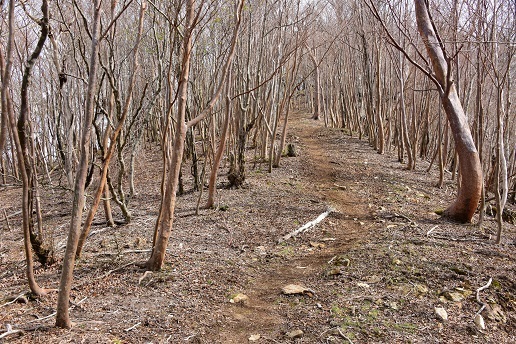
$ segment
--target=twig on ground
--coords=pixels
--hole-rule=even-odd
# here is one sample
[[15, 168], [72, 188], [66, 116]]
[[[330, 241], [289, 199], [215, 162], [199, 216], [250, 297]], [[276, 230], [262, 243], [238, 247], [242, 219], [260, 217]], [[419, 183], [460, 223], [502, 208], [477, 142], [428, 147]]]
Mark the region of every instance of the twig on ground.
[[402, 214], [394, 213], [391, 215], [384, 215], [384, 217], [388, 219], [401, 218], [411, 223], [412, 224], [416, 225], [418, 224], [407, 216]]
[[25, 295], [24, 293], [23, 293], [19, 295], [11, 301], [9, 302], [3, 303], [5, 304], [0, 305], [0, 308], [16, 302], [17, 300]]
[[480, 298], [480, 292], [486, 289], [491, 285], [492, 281], [492, 276], [487, 283], [483, 286], [477, 289], [476, 292], [476, 299], [477, 303], [481, 305], [481, 307], [477, 312], [475, 315], [475, 316], [481, 313], [485, 308], [487, 306], [486, 303], [482, 302]]
[[13, 330], [11, 325], [10, 324], [6, 324], [6, 332], [0, 335], [0, 339], [3, 338], [7, 337], [9, 335], [17, 333], [22, 332], [22, 330]]
[[152, 271], [145, 271], [145, 272], [138, 280], [138, 284], [140, 285], [143, 280], [149, 275], [152, 274]]
[[439, 227], [439, 225], [436, 225], [430, 229], [426, 234], [426, 236], [429, 236], [432, 231], [433, 231]]
[[352, 340], [347, 336], [343, 333], [341, 329], [337, 327], [338, 332], [340, 336], [347, 340], [350, 344], [354, 344]]
[[[132, 265], [134, 265], [138, 262], [136, 261], [132, 261], [119, 267], [108, 271], [104, 274], [100, 276], [96, 277], [92, 279], [93, 281], [101, 279], [103, 279], [108, 276], [112, 273], [122, 269], [126, 267]], [[85, 281], [81, 283], [79, 283], [75, 286], [76, 288], [81, 286], [92, 281]]]
[[431, 238], [433, 238], [445, 240], [460, 242], [466, 242], [470, 241], [471, 242], [484, 241], [488, 238], [456, 238], [443, 236], [437, 235], [432, 235]]
[[137, 261], [134, 261], [130, 262], [117, 268], [110, 270], [103, 275], [97, 278], [98, 279], [102, 279], [108, 276], [112, 273], [120, 270], [128, 266], [133, 265], [136, 263], [137, 263]]
[[139, 322], [134, 325], [126, 329], [123, 330], [126, 332], [128, 332], [134, 329], [140, 325], [141, 325], [141, 322]]
[[320, 215], [314, 220], [307, 223], [293, 232], [287, 234], [278, 240], [279, 243], [283, 242], [304, 232], [308, 230], [318, 224], [332, 212], [335, 210], [331, 208], [329, 208], [329, 209]]
[[[31, 323], [45, 320], [53, 317], [56, 316], [57, 312], [53, 312], [53, 313], [47, 316], [29, 321], [26, 323]], [[85, 301], [88, 297], [85, 297], [73, 305], [69, 307], [69, 310], [71, 310]]]
[[397, 217], [407, 220], [408, 222], [416, 224], [417, 223], [405, 215], [396, 213], [394, 213], [394, 216]]
[[4, 208], [3, 213], [4, 211], [4, 216], [7, 227], [10, 232], [11, 230], [10, 224], [8, 218], [10, 217], [7, 214], [6, 210]]
[[[17, 211], [11, 214], [7, 215], [6, 216], [7, 220], [8, 219], [12, 217], [16, 216], [22, 213], [21, 211]], [[5, 213], [5, 208], [4, 210], [4, 215]]]
[[106, 231], [110, 229], [113, 229], [113, 227], [107, 227], [105, 228], [104, 228], [96, 230], [90, 232], [87, 237], [89, 238], [95, 235]]

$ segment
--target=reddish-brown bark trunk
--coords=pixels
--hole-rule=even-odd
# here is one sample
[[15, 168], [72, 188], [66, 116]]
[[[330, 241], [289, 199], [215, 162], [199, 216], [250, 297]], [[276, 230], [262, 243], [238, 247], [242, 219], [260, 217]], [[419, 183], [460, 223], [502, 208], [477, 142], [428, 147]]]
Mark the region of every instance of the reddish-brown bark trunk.
[[468, 122], [454, 84], [450, 76], [451, 72], [446, 57], [431, 20], [425, 0], [415, 0], [416, 18], [419, 31], [431, 60], [436, 81], [440, 86], [440, 91], [441, 100], [451, 128], [459, 158], [459, 163], [461, 182], [456, 200], [445, 210], [444, 215], [454, 220], [462, 222], [470, 222], [477, 208], [481, 195], [483, 175], [478, 152], [475, 146], [469, 127]]

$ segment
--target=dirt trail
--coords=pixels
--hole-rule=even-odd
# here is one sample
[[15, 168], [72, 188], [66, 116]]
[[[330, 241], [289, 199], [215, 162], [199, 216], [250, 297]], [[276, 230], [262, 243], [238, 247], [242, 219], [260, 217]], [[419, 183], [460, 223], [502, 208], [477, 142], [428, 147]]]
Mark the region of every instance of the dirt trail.
[[[166, 266], [162, 271], [148, 274], [132, 265], [145, 259], [159, 204], [161, 155], [148, 152], [141, 157], [137, 172], [138, 193], [131, 202], [134, 212], [134, 222], [113, 228], [96, 227], [99, 233], [88, 239], [84, 255], [76, 269], [76, 285], [72, 291], [73, 302], [85, 301], [72, 310], [72, 317], [78, 325], [68, 332], [53, 327], [56, 295], [27, 303], [11, 303], [14, 297], [27, 292], [19, 215], [9, 218], [10, 226], [0, 220], [0, 327], [10, 326], [23, 332], [8, 338], [11, 343], [248, 343], [251, 335], [261, 335], [255, 343], [457, 343], [516, 343], [516, 267], [515, 263], [516, 227], [507, 225], [503, 244], [494, 247], [491, 240], [496, 228], [494, 218], [488, 217], [484, 227], [452, 224], [436, 216], [435, 210], [445, 208], [455, 195], [455, 181], [448, 181], [444, 189], [436, 189], [437, 171], [426, 172], [429, 162], [419, 161], [416, 171], [406, 171], [393, 154], [378, 155], [368, 144], [337, 128], [325, 128], [323, 122], [311, 120], [307, 114], [294, 114], [289, 127], [288, 141], [296, 144], [298, 157], [282, 159], [281, 167], [268, 174], [264, 162], [252, 162], [252, 150], [248, 151], [248, 177], [242, 189], [225, 188], [225, 175], [221, 174], [216, 208], [194, 213], [199, 193], [189, 191], [179, 198]], [[66, 241], [66, 229], [69, 223], [68, 193], [54, 194], [54, 187], [44, 190], [45, 227], [58, 246]], [[481, 298], [491, 304], [482, 312], [488, 329], [481, 331], [476, 329], [472, 319], [479, 308], [474, 290], [486, 284], [489, 277], [493, 278], [491, 287], [481, 293]], [[17, 214], [20, 188], [0, 188], [0, 203], [7, 214]], [[329, 207], [336, 210], [315, 227], [281, 244], [278, 239], [319, 216]], [[59, 263], [47, 268], [37, 268], [37, 280], [45, 287], [58, 288]], [[315, 295], [282, 295], [281, 288], [289, 284], [299, 284], [314, 291]], [[231, 304], [229, 299], [240, 292], [250, 297], [247, 305]], [[435, 313], [435, 307], [444, 308], [450, 317], [443, 323]], [[184, 175], [188, 191], [194, 186], [185, 165]], [[287, 334], [297, 330], [304, 331], [300, 339], [289, 339]]]
[[[327, 132], [334, 129], [324, 128], [324, 122], [311, 120], [307, 114], [294, 114], [290, 124], [290, 132], [297, 140], [297, 148], [303, 162], [305, 171], [301, 182], [305, 187], [305, 192], [312, 195], [334, 210], [324, 221], [329, 222], [334, 230], [330, 232], [320, 233], [321, 224], [310, 230], [310, 234], [304, 233], [300, 236], [312, 235], [320, 239], [328, 238], [331, 245], [323, 244], [324, 248], [311, 251], [309, 255], [303, 254], [295, 254], [285, 261], [268, 264], [257, 274], [253, 277], [253, 281], [245, 292], [250, 301], [246, 306], [230, 305], [227, 310], [230, 323], [222, 328], [219, 340], [224, 343], [246, 343], [251, 334], [260, 334], [262, 342], [275, 342], [279, 338], [285, 338], [286, 333], [293, 330], [290, 323], [292, 319], [277, 304], [289, 298], [281, 295], [281, 288], [289, 284], [297, 284], [312, 288], [317, 294], [317, 279], [324, 271], [333, 257], [346, 252], [347, 248], [359, 242], [366, 232], [360, 230], [361, 225], [358, 219], [364, 220], [367, 216], [367, 207], [361, 197], [342, 181], [338, 177], [350, 171], [343, 158], [335, 160], [330, 153], [331, 146], [337, 144]], [[316, 302], [315, 306], [321, 308], [320, 304]], [[288, 241], [297, 241], [296, 237]], [[317, 300], [317, 296], [308, 302]], [[294, 302], [299, 302], [294, 296]]]

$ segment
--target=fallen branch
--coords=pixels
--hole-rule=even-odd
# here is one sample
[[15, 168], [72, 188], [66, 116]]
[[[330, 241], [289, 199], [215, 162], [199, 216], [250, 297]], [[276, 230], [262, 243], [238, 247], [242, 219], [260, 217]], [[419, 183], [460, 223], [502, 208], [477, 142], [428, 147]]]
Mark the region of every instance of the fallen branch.
[[407, 216], [402, 214], [394, 213], [391, 215], [385, 215], [383, 216], [387, 219], [391, 219], [391, 220], [396, 218], [400, 218], [405, 220], [412, 224], [416, 225], [418, 224]]
[[440, 226], [436, 225], [430, 229], [426, 234], [426, 236], [429, 236], [431, 232], [438, 228]]
[[481, 287], [476, 290], [476, 299], [477, 303], [481, 305], [481, 307], [477, 312], [475, 315], [475, 316], [481, 313], [486, 307], [487, 306], [486, 303], [482, 302], [480, 299], [480, 292], [486, 289], [491, 285], [492, 281], [492, 276], [487, 283], [487, 284]]
[[129, 328], [123, 330], [126, 332], [128, 332], [134, 329], [140, 325], [141, 325], [141, 322], [139, 322]]
[[4, 208], [3, 213], [4, 211], [4, 216], [7, 227], [10, 232], [11, 230], [11, 229], [9, 221], [9, 216], [8, 216], [6, 211]]
[[13, 330], [11, 325], [10, 324], [6, 324], [6, 328], [7, 332], [4, 332], [4, 333], [0, 335], [0, 339], [9, 336], [9, 335], [17, 333], [22, 332], [22, 330]]
[[5, 304], [0, 305], [0, 308], [8, 305], [11, 304], [15, 303], [17, 300], [25, 295], [24, 293], [23, 293], [19, 295], [11, 301], [9, 302], [3, 303]]
[[[47, 316], [40, 318], [29, 321], [27, 322], [29, 323], [41, 321], [51, 318], [55, 316], [56, 316], [57, 312], [55, 312]], [[71, 310], [75, 308], [75, 307], [79, 305], [87, 299], [87, 297], [86, 297], [82, 299], [81, 300], [70, 307], [69, 306], [69, 310]]]
[[102, 279], [106, 277], [112, 273], [120, 270], [128, 266], [133, 265], [138, 261], [133, 261], [131, 262], [130, 262], [117, 268], [110, 270], [103, 275], [99, 277], [98, 278], [98, 279]]
[[482, 242], [489, 239], [488, 237], [484, 238], [456, 238], [439, 235], [431, 235], [433, 236], [429, 236], [429, 237], [437, 239], [453, 241], [458, 242], [476, 242], [480, 241]]
[[354, 344], [352, 340], [343, 333], [340, 328], [337, 327], [338, 332], [340, 336], [347, 340], [350, 344]]
[[[18, 215], [21, 214], [21, 211], [16, 211], [18, 212], [11, 213], [13, 214], [5, 215], [6, 219], [9, 219], [10, 218]], [[4, 214], [6, 214], [5, 209], [4, 210]]]
[[314, 220], [307, 223], [293, 232], [289, 233], [278, 240], [278, 244], [279, 243], [283, 242], [304, 232], [308, 230], [318, 224], [332, 212], [335, 210], [331, 208], [329, 208], [329, 209], [320, 215]]

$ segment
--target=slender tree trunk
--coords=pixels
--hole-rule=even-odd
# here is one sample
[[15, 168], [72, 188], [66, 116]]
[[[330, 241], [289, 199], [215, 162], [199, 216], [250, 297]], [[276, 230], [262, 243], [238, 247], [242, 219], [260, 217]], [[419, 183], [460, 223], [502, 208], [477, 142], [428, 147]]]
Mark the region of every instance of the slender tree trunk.
[[454, 84], [451, 80], [451, 73], [449, 64], [433, 26], [425, 0], [415, 0], [416, 18], [419, 31], [431, 60], [436, 80], [441, 88], [440, 92], [441, 100], [451, 128], [459, 157], [460, 171], [462, 178], [462, 183], [458, 191], [457, 199], [445, 210], [444, 215], [460, 222], [470, 222], [477, 208], [481, 196], [482, 180], [482, 170], [478, 152], [473, 141], [468, 122], [460, 101]]
[[314, 111], [312, 119], [317, 120], [320, 118], [321, 112], [321, 97], [320, 74], [320, 70], [319, 65], [317, 59], [316, 52], [311, 50], [307, 45], [308, 54], [314, 66], [314, 79], [315, 83], [314, 88]]
[[[138, 62], [138, 54], [143, 28], [143, 21], [145, 9], [145, 2], [142, 2], [139, 19], [138, 33], [136, 43], [133, 52], [133, 63], [132, 70], [127, 91], [126, 93], [127, 97], [122, 111], [122, 115], [114, 132], [109, 142], [110, 142], [109, 147], [104, 146], [107, 150], [105, 154], [101, 173], [101, 177], [87, 218], [84, 224], [83, 229], [80, 235], [76, 252], [76, 258], [80, 257], [84, 243], [91, 229], [92, 222], [100, 204], [101, 198], [105, 188], [105, 194], [108, 195], [110, 194], [106, 184], [110, 161], [112, 157], [117, 144], [120, 132], [121, 132], [127, 116], [131, 102], [139, 63]], [[110, 217], [111, 214], [105, 214]], [[108, 140], [104, 140], [106, 144]]]
[[[9, 131], [8, 124], [8, 117], [6, 99], [4, 104], [3, 96], [2, 98], [1, 106], [0, 129], [0, 161], [2, 162], [2, 166], [4, 166], [3, 161], [3, 155], [7, 139], [8, 129]], [[0, 73], [2, 80], [1, 79], [2, 85], [2, 90], [5, 83], [4, 77], [5, 69], [4, 54], [1, 44], [0, 47]], [[3, 170], [4, 179], [5, 181], [5, 175], [7, 171]], [[8, 90], [2, 91], [2, 93]]]
[[[227, 136], [231, 115], [231, 99], [229, 96], [230, 82], [227, 82], [228, 88], [226, 100], [226, 112], [222, 129], [221, 135], [220, 142], [215, 155], [210, 175], [208, 190], [208, 198], [206, 203], [205, 208], [209, 208], [213, 207], [214, 203], [215, 196], [216, 190], [216, 183], [218, 171], [223, 154], [225, 149]], [[229, 77], [230, 73], [228, 73], [228, 79]]]
[[184, 150], [187, 128], [185, 121], [188, 90], [188, 84], [190, 69], [192, 42], [192, 37], [194, 26], [194, 14], [195, 0], [187, 0], [186, 5], [186, 17], [181, 68], [178, 91], [178, 111], [176, 117], [176, 129], [173, 140], [173, 146], [170, 164], [170, 168], [167, 173], [165, 183], [165, 192], [162, 198], [160, 214], [158, 218], [160, 223], [156, 230], [155, 241], [151, 256], [146, 264], [147, 269], [154, 271], [160, 270], [164, 263], [167, 246], [172, 230], [177, 191], [179, 182], [179, 177]]
[[84, 196], [88, 165], [91, 136], [91, 129], [94, 116], [94, 100], [97, 77], [98, 61], [100, 17], [100, 0], [95, 0], [93, 7], [93, 26], [91, 32], [91, 43], [89, 65], [88, 85], [87, 89], [85, 115], [82, 123], [80, 153], [80, 158], [75, 181], [70, 228], [64, 257], [58, 297], [56, 320], [56, 326], [63, 328], [70, 328], [72, 325], [69, 314], [69, 302], [72, 283], [76, 252], [81, 226], [82, 213], [84, 208], [85, 199]]
[[14, 27], [14, 3], [12, 0], [9, 5], [9, 31], [7, 61], [5, 71], [3, 78], [2, 97], [2, 107], [6, 106], [7, 113], [10, 115], [11, 132], [16, 145], [18, 164], [23, 186], [22, 191], [22, 224], [24, 239], [24, 246], [27, 266], [26, 269], [29, 286], [33, 294], [37, 296], [43, 296], [47, 292], [39, 286], [35, 280], [33, 269], [33, 263], [31, 242], [32, 228], [32, 179], [32, 161], [30, 160], [28, 148], [30, 127], [28, 117], [28, 88], [32, 69], [42, 50], [48, 35], [48, 2], [44, 0], [41, 7], [43, 17], [40, 21], [41, 33], [36, 46], [33, 52], [26, 62], [22, 80], [20, 112], [17, 123], [16, 123], [10, 101], [7, 94], [10, 81], [11, 66], [12, 60], [13, 31]]
[[382, 78], [380, 78], [381, 68], [381, 64], [382, 54], [380, 46], [376, 40], [375, 42], [377, 53], [376, 64], [377, 86], [377, 95], [376, 118], [377, 129], [378, 145], [377, 150], [378, 154], [383, 154], [385, 150], [385, 145], [384, 120], [382, 114], [383, 105], [382, 104], [383, 101], [382, 96], [382, 89], [381, 85], [382, 81]]
[[400, 70], [399, 74], [400, 80], [400, 107], [401, 113], [402, 137], [403, 141], [408, 160], [406, 168], [410, 170], [414, 169], [414, 158], [412, 154], [412, 148], [409, 136], [408, 128], [407, 123], [407, 117], [405, 101], [405, 81], [404, 62], [402, 56], [400, 52]]

